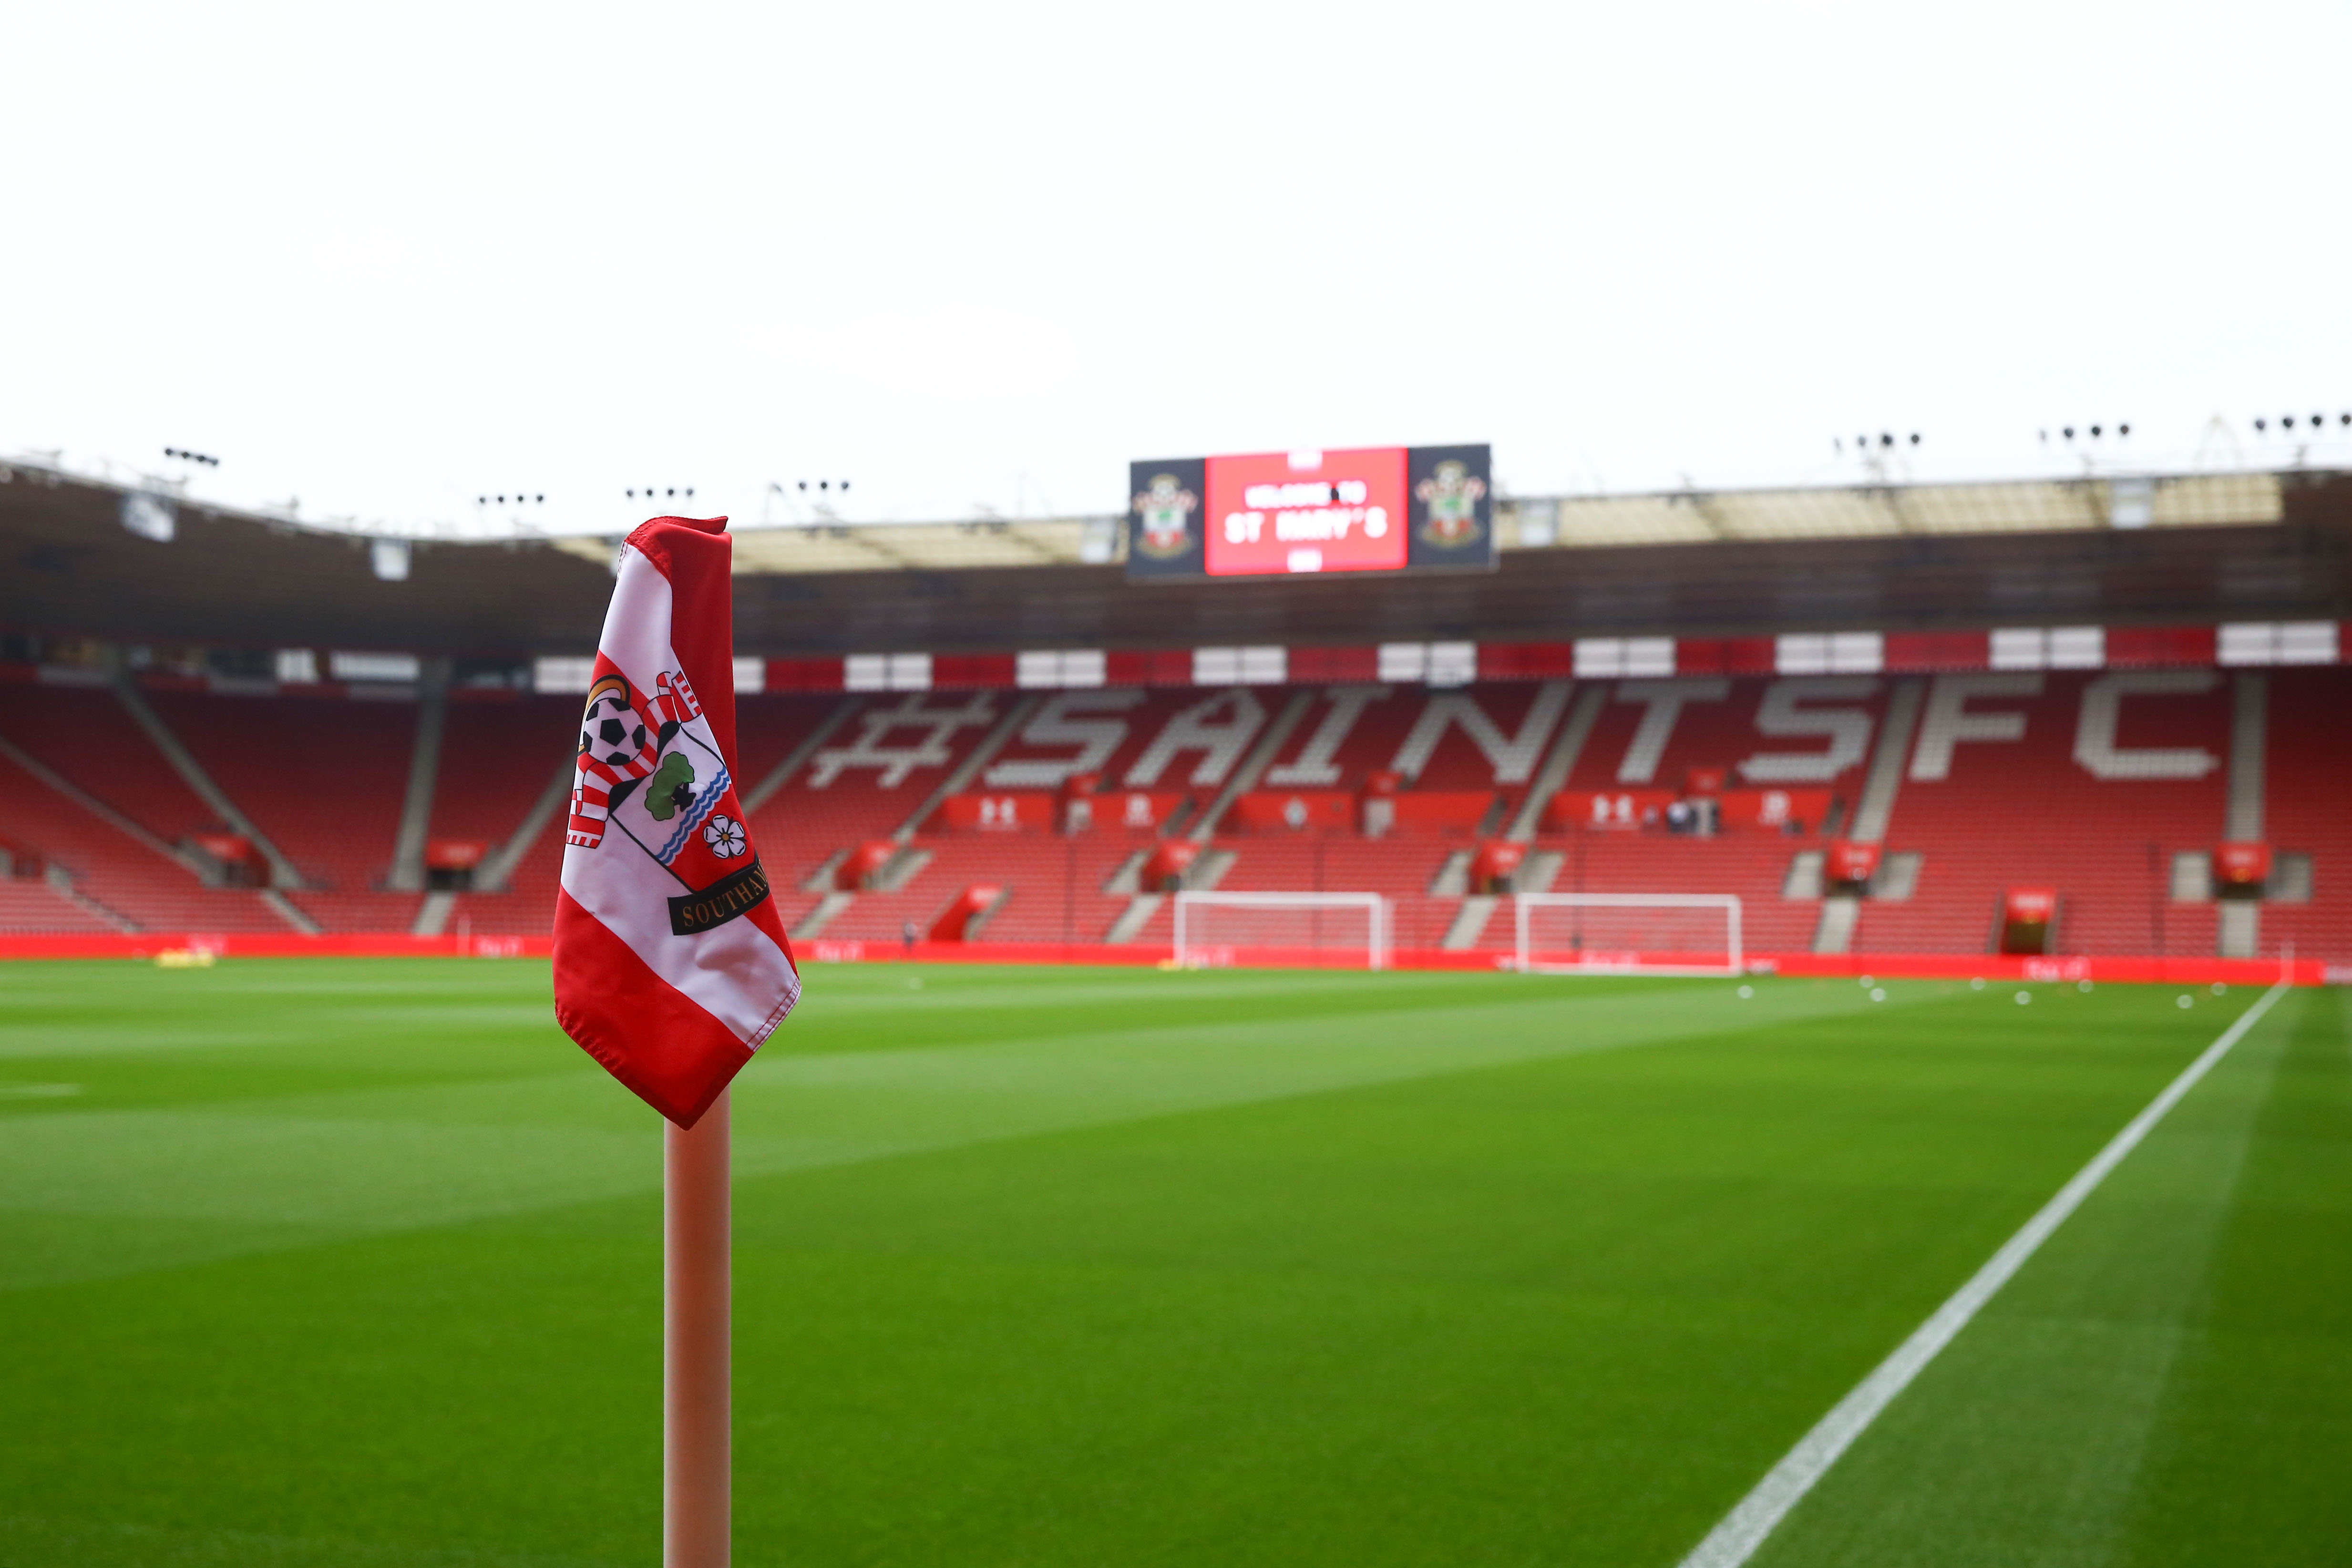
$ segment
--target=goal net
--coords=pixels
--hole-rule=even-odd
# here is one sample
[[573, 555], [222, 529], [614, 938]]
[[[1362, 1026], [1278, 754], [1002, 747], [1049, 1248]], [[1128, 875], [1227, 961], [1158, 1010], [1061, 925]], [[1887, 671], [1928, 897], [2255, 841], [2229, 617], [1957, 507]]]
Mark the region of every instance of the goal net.
[[1736, 976], [1742, 971], [1741, 901], [1735, 895], [1545, 893], [1515, 894], [1517, 967], [1529, 973], [1646, 973]]
[[1247, 965], [1386, 968], [1389, 956], [1391, 915], [1387, 898], [1371, 893], [1185, 892], [1174, 894], [1174, 961], [1181, 968]]

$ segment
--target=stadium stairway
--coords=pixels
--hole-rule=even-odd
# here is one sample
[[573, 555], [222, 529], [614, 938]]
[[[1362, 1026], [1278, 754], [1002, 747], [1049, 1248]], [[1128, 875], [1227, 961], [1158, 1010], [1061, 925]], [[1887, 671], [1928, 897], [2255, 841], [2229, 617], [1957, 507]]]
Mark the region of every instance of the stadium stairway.
[[2300, 887], [2287, 875], [2277, 876], [2289, 896], [2263, 902], [2260, 935], [2263, 954], [2324, 955], [2352, 965], [2352, 674], [2339, 669], [2275, 670], [2269, 674], [2264, 835], [2283, 856], [2302, 857], [2308, 873]]
[[[1852, 818], [1843, 835], [1849, 842], [1882, 849], [1918, 726], [1924, 691], [1922, 680], [1913, 677], [1896, 681], [1890, 690]], [[1811, 945], [1813, 953], [1850, 952], [1864, 898], [1859, 893], [1824, 892]]]
[[448, 710], [452, 662], [444, 656], [421, 661], [419, 690], [419, 709], [390, 869], [384, 883], [387, 892], [423, 893], [425, 889], [427, 837]]

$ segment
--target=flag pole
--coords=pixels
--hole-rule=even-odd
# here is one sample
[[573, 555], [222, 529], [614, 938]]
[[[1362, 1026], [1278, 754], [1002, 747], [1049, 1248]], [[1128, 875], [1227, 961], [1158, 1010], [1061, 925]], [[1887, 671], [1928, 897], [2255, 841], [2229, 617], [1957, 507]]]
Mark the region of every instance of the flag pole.
[[665, 1121], [665, 1246], [664, 1568], [728, 1568], [730, 1542], [730, 1093], [724, 1090], [691, 1130]]

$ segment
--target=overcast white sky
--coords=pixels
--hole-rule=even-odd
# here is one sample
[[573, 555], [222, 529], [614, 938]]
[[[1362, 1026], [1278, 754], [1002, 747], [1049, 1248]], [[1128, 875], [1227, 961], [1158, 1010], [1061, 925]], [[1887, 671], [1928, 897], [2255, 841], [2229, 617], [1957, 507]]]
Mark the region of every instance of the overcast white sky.
[[1919, 430], [1918, 477], [2046, 471], [2040, 427], [2129, 419], [2138, 461], [2185, 464], [2218, 413], [2260, 461], [2252, 416], [2352, 411], [2343, 63], [2352, 57], [2352, 5], [1367, 5], [628, 7], [43, 5], [0, 0], [6, 242], [0, 246], [0, 446], [161, 468], [166, 444], [219, 454], [197, 491], [407, 526], [477, 524], [476, 494], [544, 491], [543, 527], [619, 529], [647, 512], [625, 487], [695, 484], [701, 507], [756, 521], [768, 482], [848, 476], [854, 518], [1117, 510], [1129, 457], [1297, 447], [1491, 440], [1504, 486], [1525, 494], [1858, 477], [1832, 434]]

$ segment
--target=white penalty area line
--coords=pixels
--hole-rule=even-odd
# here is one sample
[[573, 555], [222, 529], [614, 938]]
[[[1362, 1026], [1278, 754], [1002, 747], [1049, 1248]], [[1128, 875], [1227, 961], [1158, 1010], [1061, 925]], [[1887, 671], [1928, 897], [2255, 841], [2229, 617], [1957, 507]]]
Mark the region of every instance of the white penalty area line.
[[2290, 988], [2283, 978], [2262, 996], [2119, 1133], [1924, 1323], [1820, 1421], [1682, 1561], [1681, 1568], [1738, 1568], [1748, 1562], [1772, 1531], [1884, 1410], [1956, 1336], [2156, 1125], [2232, 1048]]

